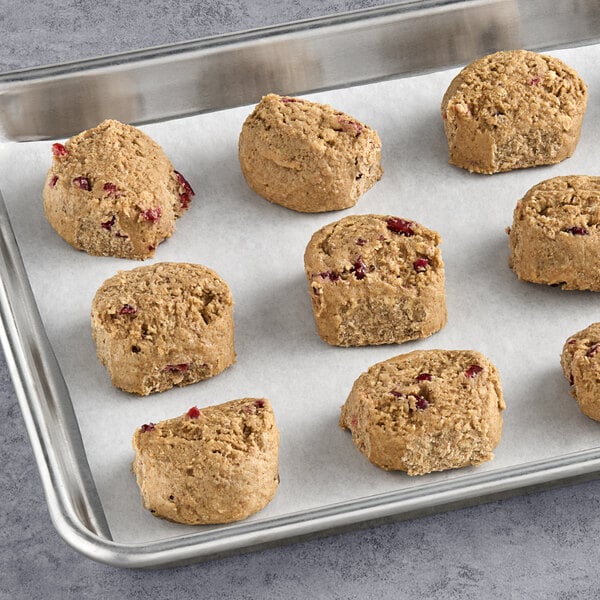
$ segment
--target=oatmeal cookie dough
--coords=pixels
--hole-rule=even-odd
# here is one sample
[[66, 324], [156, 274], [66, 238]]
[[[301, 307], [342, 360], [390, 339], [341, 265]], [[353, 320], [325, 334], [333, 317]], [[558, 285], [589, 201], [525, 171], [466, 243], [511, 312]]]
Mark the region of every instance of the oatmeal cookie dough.
[[158, 517], [185, 524], [217, 524], [242, 520], [264, 508], [274, 497], [279, 484], [278, 464], [279, 434], [270, 402], [262, 398], [244, 398], [200, 409], [193, 407], [182, 416], [157, 423], [148, 423], [137, 429], [133, 437], [135, 456], [132, 466], [141, 494], [144, 507]]
[[582, 413], [594, 420], [600, 421], [600, 323], [594, 323], [586, 328], [569, 337], [564, 345], [561, 356], [561, 365], [564, 374], [571, 384], [571, 393], [576, 400]]
[[450, 84], [442, 100], [441, 111], [448, 144], [451, 164], [473, 172], [489, 174], [516, 169], [557, 163], [571, 156], [576, 148], [587, 103], [587, 88], [577, 72], [556, 58], [524, 50], [497, 52], [475, 61], [463, 69]]
[[105, 120], [96, 127], [76, 135], [64, 144], [56, 143], [52, 145], [53, 161], [47, 175], [43, 192], [44, 210], [49, 223], [61, 237], [74, 247], [89, 254], [142, 260], [153, 256], [157, 246], [172, 235], [176, 221], [188, 208], [194, 193], [186, 179], [175, 170], [159, 145], [137, 128], [112, 120]]
[[262, 99], [245, 121], [239, 139], [239, 159], [242, 172], [249, 186], [257, 193], [272, 202], [300, 212], [320, 212], [344, 209], [353, 206], [361, 196], [381, 178], [383, 171], [380, 163], [381, 143], [377, 132], [356, 119], [329, 106], [302, 99], [269, 94]]
[[158, 263], [118, 273], [105, 281], [96, 293], [92, 303], [91, 318], [92, 332], [99, 360], [106, 366], [114, 386], [128, 392], [144, 396], [151, 393], [164, 391], [175, 386], [185, 386], [217, 375], [235, 362], [233, 308], [233, 300], [227, 284], [217, 273], [202, 265], [182, 263]]
[[325, 226], [313, 235], [307, 246], [304, 257], [305, 268], [315, 321], [319, 335], [327, 343], [338, 346], [357, 346], [396, 343], [427, 337], [441, 329], [447, 321], [444, 268], [439, 245], [441, 241], [439, 234], [415, 222], [394, 216], [368, 214], [348, 216]]
[[500, 441], [502, 430], [502, 412], [505, 407], [498, 371], [483, 354], [470, 350], [417, 350], [376, 364], [356, 380], [341, 413], [340, 426], [351, 431], [353, 442], [371, 463], [386, 470], [402, 470], [410, 476], [480, 464], [493, 458], [493, 450]]
[[517, 204], [514, 211], [512, 227], [508, 229], [511, 253], [508, 264], [521, 280], [550, 285], [560, 285], [563, 289], [600, 291], [600, 177], [574, 175], [556, 177], [542, 182], [531, 188]]

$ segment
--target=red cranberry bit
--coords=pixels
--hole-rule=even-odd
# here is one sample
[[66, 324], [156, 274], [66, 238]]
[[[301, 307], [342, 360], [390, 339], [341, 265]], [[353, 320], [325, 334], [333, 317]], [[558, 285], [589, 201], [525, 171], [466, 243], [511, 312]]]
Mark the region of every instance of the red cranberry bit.
[[424, 410], [428, 408], [429, 407], [429, 403], [426, 398], [425, 398], [421, 396], [415, 396], [416, 400], [416, 408], [420, 410]]
[[405, 396], [404, 394], [396, 390], [391, 390], [390, 392], [394, 397], [399, 398], [404, 398]]
[[108, 182], [104, 184], [103, 189], [108, 197], [112, 197], [117, 198], [120, 196], [120, 193], [115, 183], [113, 183]]
[[151, 221], [149, 222], [156, 223], [160, 219], [162, 215], [162, 211], [160, 207], [148, 209], [142, 212], [142, 216], [144, 220]]
[[429, 373], [420, 373], [420, 374], [416, 376], [415, 380], [418, 381], [432, 381], [432, 375]]
[[355, 276], [358, 280], [362, 280], [366, 277], [368, 270], [367, 266], [360, 255], [359, 255], [353, 265], [353, 268]]
[[565, 232], [570, 233], [573, 235], [588, 235], [588, 230], [582, 227], [576, 226], [562, 230]]
[[189, 418], [194, 419], [196, 419], [200, 417], [200, 411], [195, 405], [188, 410], [186, 414]]
[[86, 177], [77, 177], [73, 179], [73, 185], [78, 188], [83, 190], [88, 191], [91, 189], [90, 182]]
[[175, 170], [175, 173], [179, 184], [183, 189], [183, 193], [187, 194], [194, 197], [195, 193], [191, 186], [185, 177], [179, 172]]
[[284, 103], [298, 102], [298, 99], [291, 97], [281, 97], [281, 101]]
[[147, 423], [149, 424], [144, 424], [140, 427], [141, 431], [141, 432], [145, 432], [154, 431], [155, 427], [155, 424], [153, 423]]
[[478, 365], [470, 365], [465, 372], [465, 376], [468, 378], [473, 378], [483, 371], [483, 367], [482, 367]]
[[428, 266], [429, 266], [429, 261], [428, 259], [423, 257], [424, 258], [419, 258], [413, 262], [413, 266], [414, 270], [418, 273], [424, 272], [426, 271]]
[[596, 343], [590, 347], [586, 353], [586, 357], [591, 357], [595, 355], [600, 349], [600, 343]]
[[265, 407], [266, 405], [265, 401], [260, 399], [254, 402], [254, 406], [259, 409], [261, 409]]
[[52, 147], [52, 154], [56, 157], [62, 157], [67, 155], [68, 151], [64, 145], [60, 143], [53, 143], [51, 149]]
[[402, 234], [400, 235], [411, 236], [415, 234], [413, 228], [414, 223], [405, 220], [401, 218], [393, 217], [389, 217], [386, 222], [388, 229], [395, 233]]
[[189, 364], [185, 363], [180, 363], [182, 364], [169, 364], [165, 366], [164, 370], [165, 372], [174, 373], [183, 373], [188, 371], [189, 369]]
[[360, 246], [364, 246], [369, 241], [363, 238], [359, 237], [360, 238], [357, 238], [355, 243]]
[[541, 78], [539, 77], [534, 77], [528, 81], [528, 85], [533, 86], [537, 85], [541, 82]]
[[58, 176], [57, 175], [53, 175], [50, 179], [48, 183], [48, 184], [50, 188], [54, 188], [58, 180]]
[[364, 127], [361, 124], [343, 117], [338, 117], [338, 121], [341, 126], [343, 131], [350, 133], [352, 133], [356, 136], [360, 135]]
[[120, 316], [121, 315], [135, 315], [137, 312], [137, 308], [129, 304], [124, 304], [119, 311]]
[[187, 210], [189, 207], [191, 202], [191, 198], [189, 194], [185, 193], [179, 195], [180, 206], [182, 210]]
[[319, 276], [324, 279], [328, 279], [333, 282], [337, 281], [340, 279], [340, 275], [332, 271], [325, 271], [327, 272], [323, 272], [319, 273]]
[[111, 219], [109, 221], [103, 222], [101, 223], [101, 227], [109, 231], [111, 230], [116, 221], [116, 217], [114, 214]]
[[115, 235], [117, 238], [128, 239], [129, 236], [119, 231], [118, 230], [115, 234]]
[[356, 427], [358, 423], [358, 420], [356, 416], [353, 416], [351, 419], [351, 425], [352, 427]]

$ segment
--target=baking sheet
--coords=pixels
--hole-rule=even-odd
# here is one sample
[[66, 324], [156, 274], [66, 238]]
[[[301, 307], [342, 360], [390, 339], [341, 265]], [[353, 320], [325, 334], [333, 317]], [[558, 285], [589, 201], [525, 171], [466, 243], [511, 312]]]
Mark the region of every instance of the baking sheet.
[[[447, 165], [447, 151], [439, 110], [440, 99], [456, 70], [303, 96], [341, 109], [377, 129], [382, 140], [384, 176], [351, 210], [308, 216], [273, 205], [253, 193], [242, 178], [237, 161], [237, 140], [241, 126], [252, 106], [144, 126], [197, 191], [191, 210], [178, 222], [175, 235], [158, 248], [154, 260], [142, 262], [94, 257], [73, 250], [46, 224], [40, 195], [51, 159], [50, 142], [1, 144], [0, 151], [0, 181], [10, 217], [44, 324], [70, 392], [89, 464], [114, 541], [125, 544], [142, 544], [204, 531], [226, 531], [237, 526], [191, 527], [160, 521], [142, 508], [135, 480], [130, 471], [132, 433], [139, 424], [179, 415], [193, 405], [204, 406], [246, 396], [266, 396], [272, 401], [281, 434], [281, 485], [274, 502], [249, 520], [268, 525], [283, 516], [405, 489], [426, 498], [432, 483], [467, 480], [474, 474], [486, 473], [499, 479], [513, 466], [564, 457], [598, 447], [599, 425], [581, 415], [560, 369], [559, 358], [563, 342], [572, 333], [600, 319], [598, 296], [590, 292], [571, 292], [519, 282], [508, 266], [508, 239], [504, 229], [511, 224], [514, 204], [534, 183], [560, 174], [596, 174], [595, 140], [600, 136], [598, 62], [600, 46], [549, 52], [576, 68], [589, 86], [590, 100], [579, 145], [573, 157], [558, 165], [490, 176], [474, 175]], [[499, 368], [507, 404], [503, 436], [494, 461], [478, 467], [412, 478], [400, 473], [388, 473], [373, 467], [352, 445], [350, 435], [337, 427], [339, 410], [357, 376], [375, 362], [418, 348], [472, 348], [484, 352]], [[303, 251], [314, 230], [345, 215], [364, 213], [392, 214], [417, 221], [442, 233], [449, 321], [444, 329], [430, 338], [397, 346], [346, 349], [329, 347], [316, 334], [303, 267]], [[235, 302], [237, 364], [214, 379], [143, 399], [115, 390], [96, 357], [89, 324], [90, 303], [98, 286], [116, 271], [159, 261], [194, 261], [215, 269], [230, 285]]]

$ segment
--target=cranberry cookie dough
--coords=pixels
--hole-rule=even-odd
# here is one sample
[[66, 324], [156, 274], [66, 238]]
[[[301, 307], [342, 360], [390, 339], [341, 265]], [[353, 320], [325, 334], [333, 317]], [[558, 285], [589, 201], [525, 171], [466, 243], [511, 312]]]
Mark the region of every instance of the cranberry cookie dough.
[[249, 186], [257, 193], [272, 202], [300, 212], [320, 212], [344, 209], [353, 206], [361, 196], [381, 178], [383, 171], [380, 164], [381, 144], [377, 132], [356, 119], [329, 106], [302, 99], [269, 94], [262, 99], [245, 121], [239, 139], [239, 159], [242, 172]]
[[571, 393], [577, 401], [581, 412], [592, 419], [600, 421], [600, 323], [594, 323], [583, 330], [571, 336], [564, 345], [561, 356], [561, 365], [565, 376], [572, 386]]
[[175, 170], [159, 145], [137, 128], [112, 120], [106, 120], [96, 127], [76, 135], [64, 144], [56, 143], [52, 146], [53, 162], [48, 172], [43, 192], [44, 209], [48, 221], [60, 236], [74, 247], [89, 254], [142, 260], [153, 256], [156, 247], [173, 233], [176, 221], [188, 208], [194, 193], [186, 179]]
[[587, 103], [587, 88], [577, 72], [556, 58], [524, 50], [498, 52], [477, 60], [463, 69], [450, 84], [442, 100], [441, 111], [448, 144], [451, 164], [473, 172], [489, 174], [516, 169], [557, 163], [571, 156], [579, 140], [581, 126]]
[[480, 464], [493, 458], [493, 450], [500, 441], [502, 429], [502, 412], [505, 407], [499, 376], [496, 368], [479, 352], [468, 350], [418, 350], [375, 364], [356, 380], [341, 413], [340, 426], [351, 431], [353, 442], [371, 463], [386, 470], [402, 470], [410, 476]]
[[210, 269], [201, 265], [182, 263], [158, 263], [118, 273], [105, 281], [96, 293], [92, 304], [91, 317], [92, 331], [99, 360], [106, 366], [115, 387], [142, 396], [197, 382], [217, 375], [235, 362], [233, 308], [233, 300], [226, 282]]
[[182, 416], [157, 423], [148, 423], [137, 429], [133, 437], [133, 446], [136, 454], [132, 465], [145, 507], [158, 517], [185, 524], [215, 524], [232, 522], [244, 519], [265, 507], [274, 497], [279, 484], [278, 467], [279, 435], [271, 405], [267, 399], [245, 398], [199, 409], [195, 406]]
[[518, 203], [514, 211], [512, 227], [508, 229], [511, 253], [508, 264], [521, 280], [550, 285], [560, 285], [563, 289], [600, 291], [600, 177], [572, 175], [556, 177], [542, 182], [531, 188]]
[[427, 337], [441, 329], [447, 321], [444, 268], [439, 245], [441, 240], [439, 234], [415, 222], [392, 216], [368, 214], [349, 216], [325, 226], [314, 234], [307, 246], [304, 257], [305, 268], [316, 326], [320, 337], [329, 344], [339, 346], [357, 346], [396, 343]]

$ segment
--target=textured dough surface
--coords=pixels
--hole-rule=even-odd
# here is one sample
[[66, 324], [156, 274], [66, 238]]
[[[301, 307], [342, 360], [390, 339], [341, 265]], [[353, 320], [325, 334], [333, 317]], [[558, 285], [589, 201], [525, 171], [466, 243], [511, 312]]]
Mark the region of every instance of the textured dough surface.
[[265, 507], [274, 497], [279, 483], [278, 466], [279, 435], [271, 405], [267, 399], [246, 398], [200, 409], [194, 407], [182, 416], [157, 423], [147, 424], [137, 429], [133, 437], [133, 446], [136, 454], [132, 465], [145, 507], [158, 517], [185, 524], [217, 524], [241, 520]]
[[182, 263], [158, 263], [126, 271], [121, 271], [105, 281], [96, 293], [92, 303], [91, 320], [93, 337], [96, 344], [98, 358], [106, 367], [115, 386], [125, 391], [141, 395], [164, 391], [174, 386], [182, 386], [215, 376], [235, 362], [233, 308], [233, 300], [227, 284], [212, 270], [201, 265]]
[[509, 230], [510, 255], [509, 264], [520, 280], [551, 285], [560, 285], [563, 289], [600, 291], [600, 177], [573, 175], [561, 176], [546, 180], [531, 188], [518, 203], [514, 211], [512, 226]]
[[106, 120], [94, 128], [83, 132], [67, 141], [64, 146], [55, 143], [53, 163], [48, 172], [43, 192], [45, 214], [49, 222], [59, 235], [75, 248], [93, 255], [138, 259], [152, 257], [157, 246], [172, 235], [176, 221], [188, 208], [194, 193], [188, 182], [175, 170], [159, 145], [137, 128], [112, 120]]
[[569, 337], [563, 348], [561, 356], [561, 365], [565, 376], [571, 384], [571, 393], [578, 403], [581, 412], [592, 419], [600, 421], [600, 323], [594, 323], [586, 328]]
[[443, 327], [447, 320], [445, 293], [444, 267], [439, 246], [441, 239], [437, 232], [430, 230], [415, 222], [392, 216], [367, 214], [369, 215], [352, 215], [327, 225], [316, 232], [308, 243], [304, 258], [305, 268], [314, 316], [320, 337], [330, 344], [340, 346], [360, 346], [403, 342], [432, 335]]
[[497, 52], [475, 61], [463, 69], [450, 84], [443, 98], [441, 108], [444, 127], [448, 143], [451, 164], [475, 172], [489, 174], [516, 169], [557, 163], [571, 156], [577, 145], [587, 104], [587, 89], [577, 72], [556, 58], [524, 50]]
[[320, 212], [343, 209], [353, 206], [361, 196], [381, 178], [383, 171], [381, 167], [381, 143], [377, 132], [354, 118], [329, 106], [302, 99], [269, 94], [263, 98], [244, 122], [239, 139], [239, 159], [242, 172], [249, 186], [257, 193], [272, 202], [300, 212]]
[[374, 464], [386, 470], [400, 470], [415, 475], [472, 465], [478, 465], [493, 458], [493, 450], [500, 441], [502, 429], [502, 411], [505, 407], [498, 371], [482, 353], [470, 350], [417, 350], [376, 364], [356, 380], [341, 413], [340, 426], [351, 431], [354, 444]]

